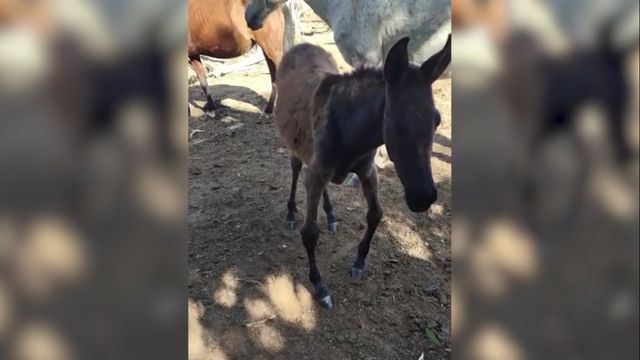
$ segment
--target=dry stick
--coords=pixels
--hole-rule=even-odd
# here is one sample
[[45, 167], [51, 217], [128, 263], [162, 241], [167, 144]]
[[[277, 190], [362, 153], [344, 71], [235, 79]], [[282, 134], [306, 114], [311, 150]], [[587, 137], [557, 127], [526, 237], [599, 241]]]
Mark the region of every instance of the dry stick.
[[252, 280], [248, 279], [250, 280], [239, 278], [235, 278], [239, 281], [247, 283], [252, 283], [264, 288], [264, 284], [258, 281]]
[[194, 146], [202, 143], [211, 139], [207, 138], [204, 138], [204, 139], [197, 140], [190, 144], [192, 145], [190, 146]]
[[196, 134], [202, 132], [204, 132], [204, 130], [199, 129], [196, 129], [192, 130], [189, 134], [189, 139], [190, 139]]
[[267, 322], [276, 318], [276, 316], [277, 315], [274, 314], [270, 315], [266, 318], [258, 320], [253, 321], [245, 324], [245, 326], [250, 328], [253, 327], [259, 326]]

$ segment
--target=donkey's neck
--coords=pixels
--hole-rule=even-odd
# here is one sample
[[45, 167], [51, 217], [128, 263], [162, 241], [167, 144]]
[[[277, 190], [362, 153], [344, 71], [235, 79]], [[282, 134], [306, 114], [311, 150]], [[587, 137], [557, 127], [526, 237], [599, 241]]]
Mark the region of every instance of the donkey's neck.
[[375, 149], [384, 143], [383, 134], [383, 129], [384, 107], [385, 102], [384, 85], [379, 85], [369, 91], [366, 98], [361, 99], [349, 109], [349, 116], [344, 117], [346, 120], [339, 123], [339, 127], [343, 146], [353, 157], [358, 157], [367, 153]]
[[344, 0], [304, 0], [314, 12], [331, 27], [333, 26], [333, 23], [336, 18], [336, 11], [344, 11], [344, 5], [339, 4]]

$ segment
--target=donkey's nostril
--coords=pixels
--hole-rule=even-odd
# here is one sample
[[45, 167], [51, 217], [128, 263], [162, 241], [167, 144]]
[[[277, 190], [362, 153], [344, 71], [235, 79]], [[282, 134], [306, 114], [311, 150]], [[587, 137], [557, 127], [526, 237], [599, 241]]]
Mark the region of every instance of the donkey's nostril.
[[257, 30], [261, 28], [262, 27], [262, 23], [257, 15], [255, 15], [248, 18], [246, 18], [246, 20], [248, 27], [252, 30]]

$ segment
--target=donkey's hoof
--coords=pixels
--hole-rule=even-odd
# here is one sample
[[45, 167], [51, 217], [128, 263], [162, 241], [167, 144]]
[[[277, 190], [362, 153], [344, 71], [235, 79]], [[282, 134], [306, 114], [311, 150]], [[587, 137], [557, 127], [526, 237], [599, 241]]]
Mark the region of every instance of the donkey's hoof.
[[296, 228], [296, 221], [294, 220], [287, 220], [285, 225], [287, 230], [295, 230]]
[[330, 295], [328, 295], [323, 298], [318, 300], [318, 302], [322, 308], [327, 309], [332, 309], [335, 305], [335, 303], [332, 296]]
[[359, 282], [363, 280], [364, 276], [364, 269], [360, 269], [353, 267], [352, 267], [350, 272], [351, 278], [354, 282]]
[[331, 222], [327, 224], [327, 226], [328, 230], [333, 233], [337, 232], [338, 224], [338, 222]]
[[315, 297], [316, 300], [322, 308], [329, 309], [333, 308], [335, 304], [333, 297], [332, 297], [328, 291], [327, 287], [323, 284], [322, 283], [316, 286]]
[[209, 99], [206, 103], [203, 108], [203, 111], [209, 115], [210, 116], [215, 116], [215, 110], [219, 109], [225, 106], [219, 101], [221, 100], [215, 100]]
[[358, 178], [355, 174], [350, 174], [344, 184], [346, 187], [350, 187], [354, 188], [359, 186], [360, 184], [360, 182]]

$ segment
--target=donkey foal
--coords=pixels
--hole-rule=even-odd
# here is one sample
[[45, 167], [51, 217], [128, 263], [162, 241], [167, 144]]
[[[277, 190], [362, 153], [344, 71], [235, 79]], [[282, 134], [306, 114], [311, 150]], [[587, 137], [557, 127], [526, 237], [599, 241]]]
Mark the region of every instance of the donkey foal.
[[351, 277], [357, 281], [363, 278], [365, 262], [373, 235], [383, 215], [378, 195], [378, 181], [376, 169], [373, 163], [375, 152], [378, 146], [385, 144], [390, 158], [393, 162], [405, 192], [405, 199], [410, 211], [424, 212], [438, 199], [430, 165], [431, 150], [435, 131], [440, 121], [440, 116], [434, 104], [431, 85], [442, 73], [450, 63], [450, 35], [444, 48], [418, 67], [409, 64], [407, 45], [410, 38], [403, 38], [392, 47], [385, 60], [384, 69], [361, 68], [349, 74], [340, 74], [331, 55], [319, 47], [308, 44], [295, 45], [283, 58], [277, 72], [276, 84], [280, 95], [275, 107], [275, 124], [282, 139], [293, 154], [291, 162], [293, 173], [291, 191], [288, 204], [287, 223], [290, 228], [294, 226], [295, 198], [297, 179], [303, 162], [309, 166], [305, 184], [307, 192], [307, 210], [304, 224], [300, 232], [303, 244], [306, 248], [310, 271], [309, 278], [314, 287], [316, 300], [325, 308], [332, 308], [334, 303], [316, 265], [315, 250], [320, 232], [317, 224], [318, 206], [322, 195], [330, 229], [335, 231], [335, 219], [326, 189], [329, 182], [341, 184], [351, 171], [358, 175], [368, 207], [366, 231], [358, 247], [357, 257], [351, 269]]

